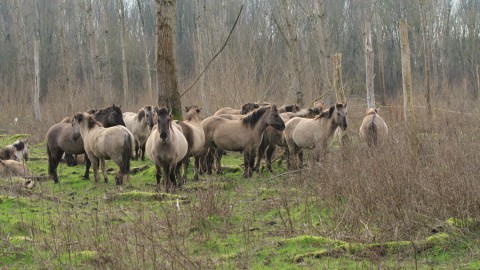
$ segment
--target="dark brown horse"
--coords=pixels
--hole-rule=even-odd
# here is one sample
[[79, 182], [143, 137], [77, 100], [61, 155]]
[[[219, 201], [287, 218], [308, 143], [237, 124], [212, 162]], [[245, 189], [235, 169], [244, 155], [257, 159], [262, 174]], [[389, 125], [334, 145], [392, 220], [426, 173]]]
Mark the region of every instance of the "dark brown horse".
[[[244, 177], [251, 177], [258, 145], [262, 134], [266, 127], [271, 126], [282, 131], [285, 126], [278, 113], [276, 105], [260, 108], [252, 112], [243, 119], [231, 120], [215, 116], [210, 117], [201, 122], [205, 133], [205, 147], [217, 147], [223, 150], [244, 152]], [[221, 168], [221, 164], [217, 164], [217, 169]]]
[[[50, 175], [55, 183], [59, 182], [58, 176], [56, 170], [64, 152], [67, 160], [69, 159], [74, 160], [72, 155], [84, 154], [85, 152], [82, 138], [80, 138], [76, 141], [71, 140], [72, 130], [72, 125], [67, 120], [67, 123], [58, 123], [54, 125], [46, 133], [48, 161], [48, 171]], [[119, 106], [112, 105], [114, 106], [104, 108], [100, 110], [90, 110], [89, 113], [95, 113], [95, 117], [97, 120], [97, 117], [102, 120], [101, 124], [105, 126], [125, 125], [122, 117], [122, 113]], [[85, 157], [85, 161], [86, 169], [84, 175], [84, 179], [89, 179], [89, 170], [91, 163], [86, 154]]]

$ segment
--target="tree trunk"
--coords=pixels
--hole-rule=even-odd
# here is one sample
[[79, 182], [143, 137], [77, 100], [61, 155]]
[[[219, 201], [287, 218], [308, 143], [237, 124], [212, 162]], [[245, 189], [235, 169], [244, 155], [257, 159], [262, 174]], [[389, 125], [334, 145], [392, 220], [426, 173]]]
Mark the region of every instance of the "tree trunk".
[[377, 21], [376, 37], [377, 37], [378, 65], [378, 72], [380, 85], [381, 99], [381, 104], [386, 105], [387, 96], [386, 92], [385, 79], [384, 69], [385, 71], [384, 50], [384, 42], [383, 33], [384, 29], [380, 22], [379, 18], [378, 20], [378, 15], [376, 15]]
[[106, 70], [102, 72], [103, 76], [103, 82], [104, 86], [106, 89], [107, 100], [112, 100], [113, 96], [112, 89], [112, 74], [110, 54], [109, 45], [109, 30], [110, 32], [109, 26], [108, 3], [110, 1], [104, 0], [103, 1], [103, 11], [102, 9], [104, 20], [104, 46], [105, 60], [106, 58], [105, 65], [107, 65], [103, 68]]
[[318, 12], [319, 20], [319, 25], [317, 31], [319, 35], [319, 44], [320, 54], [319, 52], [320, 65], [323, 75], [323, 88], [330, 92], [332, 85], [331, 79], [329, 76], [329, 71], [331, 70], [330, 66], [330, 62], [331, 54], [329, 43], [329, 35], [327, 30], [326, 13], [325, 14], [324, 0], [319, 0], [314, 2], [314, 8]]
[[126, 52], [126, 34], [125, 21], [124, 0], [119, 0], [120, 9], [120, 13], [121, 31], [120, 30], [121, 38], [121, 42], [122, 64], [122, 68], [123, 88], [123, 92], [124, 104], [127, 105], [129, 100], [128, 95], [129, 84], [128, 77], [127, 65]]
[[400, 21], [399, 28], [400, 26], [400, 42], [401, 54], [402, 76], [403, 87], [404, 107], [404, 117], [405, 125], [412, 129], [414, 125], [413, 110], [413, 97], [411, 72], [410, 51], [408, 33], [408, 24], [404, 21]]
[[424, 63], [424, 87], [426, 103], [426, 108], [427, 114], [430, 118], [432, 115], [430, 96], [430, 53], [428, 43], [428, 36], [426, 24], [426, 19], [424, 7], [424, 0], [420, 0], [420, 8], [422, 32], [423, 39]]
[[175, 46], [175, 4], [176, 0], [156, 0], [157, 12], [156, 16], [157, 38], [157, 69], [158, 91], [158, 106], [165, 106], [171, 109], [173, 114], [177, 119], [181, 119], [182, 112], [181, 107], [180, 95], [178, 91], [178, 83], [176, 75], [176, 69], [175, 54], [174, 50]]
[[150, 98], [151, 97], [155, 96], [153, 95], [154, 91], [153, 90], [152, 83], [151, 70], [149, 60], [149, 56], [147, 44], [147, 38], [145, 34], [145, 22], [143, 12], [141, 5], [140, 0], [136, 1], [139, 10], [139, 14], [141, 21], [141, 29], [142, 43], [144, 50], [145, 65], [146, 71], [145, 73], [146, 77], [148, 90], [150, 94]]
[[304, 99], [303, 88], [300, 71], [300, 67], [299, 42], [297, 33], [295, 25], [296, 18], [289, 18], [289, 10], [287, 0], [282, 0], [282, 6], [284, 19], [286, 23], [286, 28], [288, 36], [287, 39], [288, 45], [287, 43], [288, 50], [290, 70], [291, 75], [290, 80], [290, 88], [293, 95], [293, 102], [297, 104], [301, 107], [305, 106], [304, 105]]
[[58, 24], [60, 35], [60, 44], [62, 56], [62, 61], [64, 76], [64, 85], [67, 94], [70, 100], [69, 104], [69, 112], [73, 111], [74, 106], [75, 95], [73, 91], [73, 81], [74, 76], [72, 73], [72, 67], [71, 69], [72, 64], [69, 60], [69, 51], [65, 34], [65, 25], [67, 21], [66, 6], [66, 0], [62, 0], [61, 9], [62, 17]]
[[[205, 42], [203, 39], [204, 35], [205, 27], [204, 19], [206, 14], [205, 10], [205, 6], [202, 5], [202, 1], [205, 5], [205, 1], [197, 0], [196, 3], [196, 36], [197, 40], [196, 49], [197, 47], [196, 64], [197, 74], [203, 71], [205, 66], [204, 55], [204, 50]], [[206, 87], [205, 82], [206, 84], [206, 79], [207, 73], [200, 77], [199, 88], [201, 99], [202, 106], [207, 114], [208, 116], [210, 106], [205, 91]]]
[[342, 75], [342, 54], [340, 53], [336, 53], [335, 55], [334, 53], [333, 64], [333, 88], [335, 92], [336, 98], [336, 102], [341, 103], [346, 103], [346, 99], [343, 88]]
[[100, 65], [100, 61], [97, 42], [97, 39], [94, 27], [93, 16], [92, 4], [91, 0], [86, 0], [87, 27], [88, 37], [91, 52], [90, 53], [93, 70], [93, 74], [94, 78], [92, 85], [93, 96], [96, 101], [100, 99], [102, 95], [101, 90], [102, 92], [101, 80]]
[[39, 31], [40, 23], [39, 18], [38, 9], [36, 9], [36, 15], [34, 35], [34, 85], [33, 89], [34, 93], [33, 98], [35, 118], [37, 121], [41, 121], [40, 102], [40, 74], [39, 53], [40, 35]]
[[374, 80], [374, 55], [372, 43], [371, 26], [370, 21], [365, 21], [365, 38], [364, 36], [365, 43], [365, 47], [364, 51], [365, 55], [365, 59], [366, 81], [367, 105], [368, 108], [375, 108], [375, 103]]

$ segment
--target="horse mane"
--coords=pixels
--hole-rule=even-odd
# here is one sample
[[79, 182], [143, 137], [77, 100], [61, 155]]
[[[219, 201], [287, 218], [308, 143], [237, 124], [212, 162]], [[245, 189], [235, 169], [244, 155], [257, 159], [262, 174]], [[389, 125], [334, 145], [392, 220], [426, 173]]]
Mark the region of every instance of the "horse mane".
[[266, 107], [261, 107], [248, 114], [245, 118], [242, 119], [242, 124], [248, 126], [254, 127], [259, 120], [264, 114], [267, 110], [271, 109], [270, 105]]
[[120, 113], [121, 111], [121, 106], [117, 106], [114, 104], [111, 106], [105, 107], [98, 110], [91, 110], [88, 112], [93, 111], [95, 111], [95, 115], [97, 116], [103, 114], [103, 113], [107, 113], [111, 111], [116, 111]]
[[366, 113], [366, 115], [370, 115], [377, 114], [378, 113], [377, 109], [371, 108], [369, 108]]

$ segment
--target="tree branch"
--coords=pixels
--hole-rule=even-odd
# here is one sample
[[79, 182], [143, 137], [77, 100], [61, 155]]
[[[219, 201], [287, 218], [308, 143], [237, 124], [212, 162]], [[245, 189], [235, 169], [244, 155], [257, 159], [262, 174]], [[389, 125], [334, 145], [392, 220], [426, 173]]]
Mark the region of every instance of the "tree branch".
[[220, 49], [207, 64], [204, 69], [198, 76], [192, 84], [188, 87], [181, 93], [180, 98], [184, 96], [196, 83], [205, 72], [208, 68], [210, 65], [215, 59], [223, 50], [226, 46], [236, 26], [243, 9], [243, 4], [240, 9], [236, 19], [232, 28], [230, 31], [228, 36], [223, 45]]

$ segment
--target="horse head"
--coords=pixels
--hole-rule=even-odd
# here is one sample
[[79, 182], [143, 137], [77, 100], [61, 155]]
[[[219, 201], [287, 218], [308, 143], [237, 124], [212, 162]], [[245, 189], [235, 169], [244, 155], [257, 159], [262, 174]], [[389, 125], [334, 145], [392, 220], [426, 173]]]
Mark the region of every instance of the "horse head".
[[29, 151], [28, 146], [29, 148], [28, 140], [18, 140], [12, 144], [15, 149], [15, 155], [18, 159], [19, 162], [22, 158], [26, 161], [28, 161], [29, 156], [28, 155]]
[[267, 125], [279, 130], [282, 131], [285, 129], [285, 124], [281, 118], [278, 112], [276, 105], [271, 105], [270, 110], [267, 117]]
[[71, 138], [73, 141], [77, 141], [81, 136], [80, 129], [81, 131], [82, 126], [87, 125], [88, 129], [90, 129], [97, 125], [100, 125], [95, 119], [93, 115], [87, 114], [80, 112], [73, 117], [72, 126], [72, 133]]
[[154, 125], [154, 113], [152, 107], [153, 106], [147, 105], [140, 109], [140, 110], [138, 114], [138, 120], [141, 122], [145, 117], [145, 121], [151, 130], [152, 129]]
[[200, 113], [202, 109], [197, 106], [185, 106], [185, 109], [186, 113], [184, 117], [184, 121], [190, 121], [195, 118], [200, 121], [203, 119], [200, 117]]
[[260, 107], [259, 104], [251, 102], [247, 103], [246, 103], [242, 105], [241, 109], [241, 113], [242, 115], [245, 114], [249, 113], [249, 112], [259, 108]]
[[162, 142], [166, 142], [169, 138], [170, 134], [171, 120], [172, 119], [171, 112], [165, 107], [155, 108], [155, 112], [157, 116], [157, 126], [160, 137], [162, 140]]
[[341, 130], [346, 130], [348, 125], [346, 116], [347, 114], [347, 103], [343, 104], [341, 103], [337, 103], [336, 105], [331, 107], [328, 112], [329, 114], [329, 118], [331, 117], [335, 126], [339, 126], [343, 129]]

